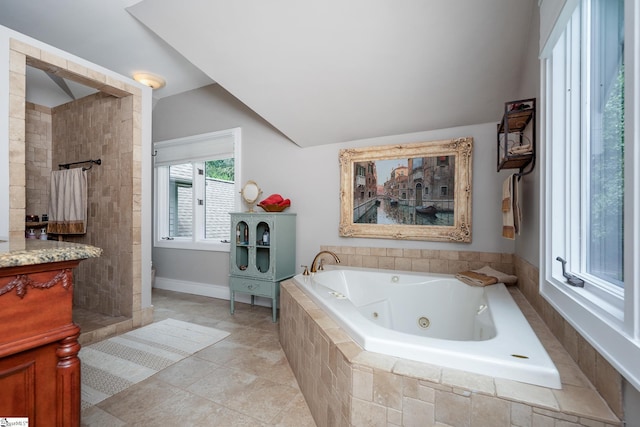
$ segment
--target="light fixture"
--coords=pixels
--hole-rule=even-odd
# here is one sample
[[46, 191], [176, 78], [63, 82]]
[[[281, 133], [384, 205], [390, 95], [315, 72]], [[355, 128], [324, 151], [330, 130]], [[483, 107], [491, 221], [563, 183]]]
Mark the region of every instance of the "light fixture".
[[133, 79], [140, 83], [150, 87], [155, 90], [156, 89], [160, 89], [166, 85], [166, 81], [161, 77], [150, 73], [143, 72], [139, 73], [133, 73]]

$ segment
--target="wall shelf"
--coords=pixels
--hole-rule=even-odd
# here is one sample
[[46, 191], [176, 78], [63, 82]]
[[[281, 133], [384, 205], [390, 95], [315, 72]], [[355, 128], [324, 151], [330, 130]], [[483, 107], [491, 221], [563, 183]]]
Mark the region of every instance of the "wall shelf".
[[505, 169], [519, 169], [518, 176], [523, 176], [532, 172], [535, 166], [536, 150], [536, 98], [505, 102], [504, 107], [504, 113], [501, 121], [497, 126], [497, 171]]

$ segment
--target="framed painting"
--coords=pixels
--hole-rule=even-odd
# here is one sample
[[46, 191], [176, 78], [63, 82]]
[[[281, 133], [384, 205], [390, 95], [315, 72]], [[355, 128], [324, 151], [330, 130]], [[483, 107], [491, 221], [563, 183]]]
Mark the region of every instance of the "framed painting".
[[340, 236], [457, 242], [471, 242], [472, 194], [472, 163], [473, 137], [465, 137], [446, 140], [339, 150], [341, 182], [341, 193]]

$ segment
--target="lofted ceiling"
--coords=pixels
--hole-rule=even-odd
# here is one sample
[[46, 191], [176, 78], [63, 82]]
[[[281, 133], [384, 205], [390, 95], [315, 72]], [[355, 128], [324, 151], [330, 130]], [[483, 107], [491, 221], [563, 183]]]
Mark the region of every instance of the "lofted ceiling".
[[[504, 102], [517, 96], [537, 0], [327, 0], [306, 3], [298, 0], [142, 0], [56, 0], [1, 0], [0, 5], [0, 24], [125, 75], [144, 70], [165, 77], [168, 86], [153, 93], [156, 100], [216, 82], [301, 147], [495, 121], [499, 118]], [[27, 81], [28, 96], [39, 92]]]

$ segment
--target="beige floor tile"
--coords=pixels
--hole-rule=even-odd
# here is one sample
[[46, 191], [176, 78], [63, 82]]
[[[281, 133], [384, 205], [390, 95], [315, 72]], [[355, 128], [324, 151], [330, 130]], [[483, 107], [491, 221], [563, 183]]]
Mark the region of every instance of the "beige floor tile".
[[240, 370], [232, 369], [225, 367], [220, 367], [207, 375], [203, 375], [203, 378], [189, 386], [187, 390], [198, 395], [225, 406], [228, 406], [228, 402], [234, 399], [236, 395], [241, 395], [245, 393], [253, 387], [253, 383], [257, 380], [256, 376], [244, 372]]
[[241, 357], [243, 353], [251, 351], [251, 348], [245, 345], [236, 343], [227, 339], [225, 339], [196, 353], [194, 356], [207, 360], [220, 365], [225, 365], [227, 364], [237, 357]]
[[126, 425], [125, 422], [115, 417], [101, 409], [95, 406], [83, 410], [81, 417], [81, 427], [100, 426], [120, 427]]
[[232, 368], [239, 369], [252, 374], [258, 375], [269, 370], [285, 356], [277, 352], [268, 352], [257, 349], [250, 348], [246, 351], [238, 354], [224, 365]]
[[262, 377], [270, 380], [276, 383], [289, 386], [294, 388], [298, 388], [298, 384], [294, 374], [286, 358], [283, 353], [281, 358], [265, 372], [261, 372], [260, 375]]
[[220, 365], [214, 363], [197, 357], [188, 357], [165, 369], [159, 372], [156, 377], [161, 380], [177, 387], [186, 388], [198, 381], [201, 380], [204, 372], [210, 372], [220, 367]]
[[258, 378], [252, 383], [250, 388], [246, 388], [242, 393], [235, 393], [230, 399], [225, 402], [225, 406], [247, 415], [251, 416], [264, 422], [271, 422], [290, 401], [300, 392], [291, 387], [274, 383], [274, 382], [261, 378]]
[[272, 425], [280, 427], [314, 427], [316, 426], [308, 406], [302, 395], [298, 394], [292, 399], [272, 421]]
[[[82, 412], [82, 426], [139, 426], [192, 425], [231, 427], [258, 426], [311, 427], [316, 425], [278, 340], [279, 324], [271, 322], [271, 308], [237, 303], [235, 315], [229, 314], [229, 301], [161, 290], [153, 290], [154, 321], [170, 318], [191, 322], [231, 332], [227, 338], [175, 364], [144, 381]], [[108, 324], [109, 320], [83, 312], [81, 318], [93, 325], [100, 323]]]
[[225, 407], [222, 407], [216, 410], [215, 415], [207, 420], [206, 424], [202, 426], [213, 427], [266, 427], [271, 425], [262, 422], [256, 419]]
[[130, 424], [140, 426], [204, 426], [209, 425], [209, 420], [216, 417], [217, 412], [223, 408], [208, 400], [186, 392], [176, 393], [171, 399], [169, 399], [157, 406], [151, 411], [147, 411], [136, 419], [130, 422]]
[[161, 381], [153, 377], [149, 378], [101, 402], [96, 406], [114, 416], [128, 423], [134, 423], [139, 420], [144, 418], [146, 414], [157, 412], [157, 408], [187, 392], [183, 390]]

